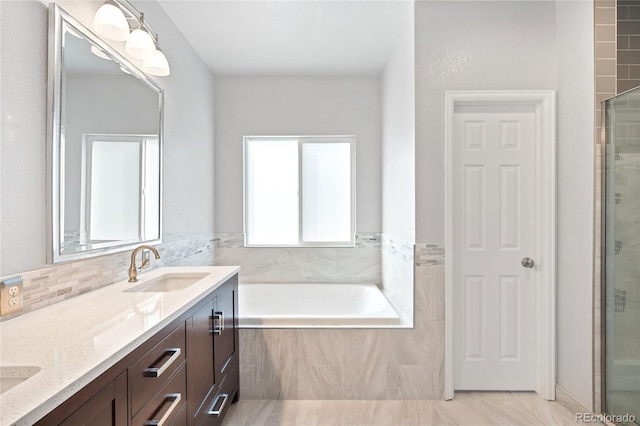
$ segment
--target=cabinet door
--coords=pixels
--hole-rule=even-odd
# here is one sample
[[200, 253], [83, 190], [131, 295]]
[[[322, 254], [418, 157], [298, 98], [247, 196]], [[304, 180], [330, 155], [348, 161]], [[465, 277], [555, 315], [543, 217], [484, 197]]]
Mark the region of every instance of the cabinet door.
[[187, 408], [190, 424], [198, 424], [205, 409], [201, 407], [215, 384], [213, 366], [214, 353], [212, 332], [213, 322], [213, 298], [208, 303], [197, 311], [187, 322], [187, 393], [188, 397]]
[[127, 426], [127, 378], [126, 373], [123, 373], [92, 397], [77, 410], [63, 421], [59, 424], [66, 426], [77, 426], [81, 425], [100, 426]]
[[216, 381], [220, 382], [231, 365], [237, 348], [236, 325], [237, 294], [235, 284], [236, 278], [230, 280], [216, 291], [216, 297], [214, 300], [214, 316], [218, 325], [213, 329], [217, 331], [214, 336], [215, 364]]

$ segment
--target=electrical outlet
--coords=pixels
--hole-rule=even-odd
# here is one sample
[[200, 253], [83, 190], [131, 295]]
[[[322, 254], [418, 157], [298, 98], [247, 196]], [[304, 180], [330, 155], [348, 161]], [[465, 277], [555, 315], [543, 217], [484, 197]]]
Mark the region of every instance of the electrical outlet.
[[20, 311], [23, 307], [23, 281], [21, 277], [16, 277], [8, 279], [0, 281], [0, 315], [3, 316], [9, 315]]

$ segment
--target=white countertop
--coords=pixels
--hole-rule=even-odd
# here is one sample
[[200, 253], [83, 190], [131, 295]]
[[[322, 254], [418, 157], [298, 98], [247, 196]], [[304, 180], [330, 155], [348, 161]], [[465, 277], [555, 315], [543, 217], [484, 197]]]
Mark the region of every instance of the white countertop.
[[[241, 268], [233, 266], [218, 266], [214, 267], [164, 267], [138, 275], [139, 283], [134, 284], [123, 281], [0, 323], [0, 368], [15, 366], [32, 366], [42, 368], [39, 372], [23, 382], [0, 395], [0, 426], [11, 425], [31, 425], [41, 418], [120, 360], [142, 343], [201, 300], [205, 295], [238, 272]], [[207, 277], [180, 291], [166, 292], [123, 292], [130, 288], [167, 272], [182, 272], [209, 273]]]

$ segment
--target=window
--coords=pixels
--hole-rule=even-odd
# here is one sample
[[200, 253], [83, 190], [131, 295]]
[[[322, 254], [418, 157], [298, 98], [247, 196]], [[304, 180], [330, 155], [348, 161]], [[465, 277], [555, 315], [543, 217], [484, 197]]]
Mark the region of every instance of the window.
[[341, 136], [319, 137], [245, 137], [244, 155], [245, 189], [245, 246], [354, 246], [355, 178], [355, 138]]

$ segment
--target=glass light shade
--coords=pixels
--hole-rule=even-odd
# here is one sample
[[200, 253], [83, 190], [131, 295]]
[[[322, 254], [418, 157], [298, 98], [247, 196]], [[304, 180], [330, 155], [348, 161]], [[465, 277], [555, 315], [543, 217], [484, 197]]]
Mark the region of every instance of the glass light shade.
[[121, 9], [111, 4], [104, 4], [99, 9], [94, 17], [93, 25], [93, 29], [100, 35], [111, 40], [120, 41], [125, 41], [129, 37], [130, 29], [127, 21]]
[[157, 76], [166, 76], [170, 74], [170, 70], [168, 62], [164, 54], [160, 50], [156, 50], [152, 56], [148, 59], [143, 62], [143, 71], [149, 74]]
[[143, 60], [151, 58], [156, 50], [154, 41], [147, 31], [141, 29], [137, 29], [132, 31], [126, 43], [125, 48], [126, 53], [135, 58]]
[[104, 59], [111, 60], [111, 58], [105, 54], [105, 52], [101, 49], [96, 46], [91, 46], [91, 48], [90, 49], [93, 54], [99, 57]]

